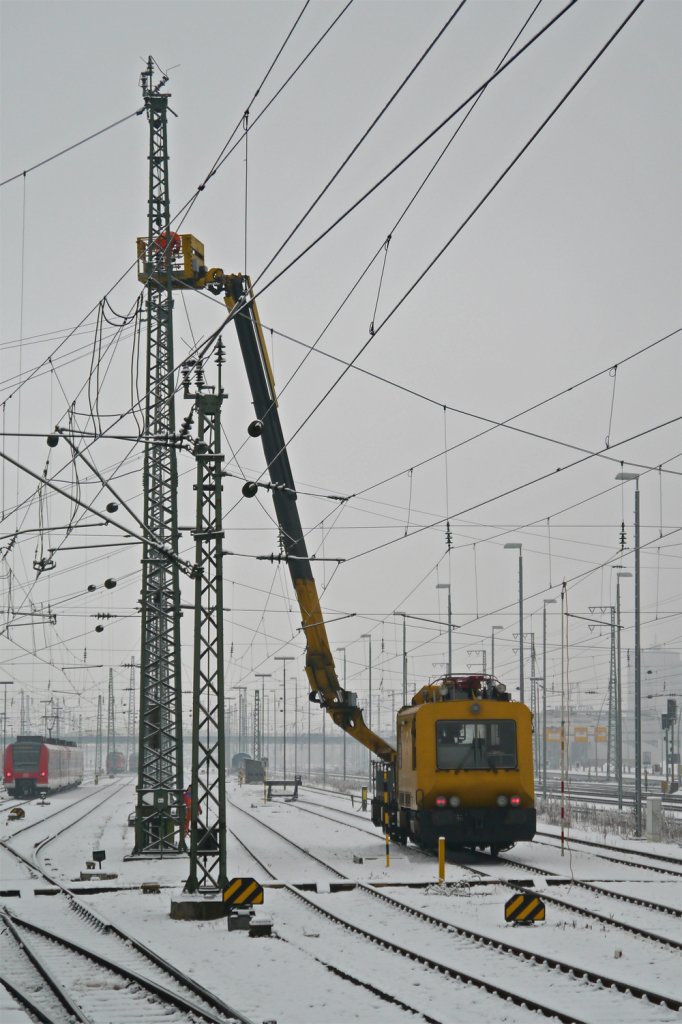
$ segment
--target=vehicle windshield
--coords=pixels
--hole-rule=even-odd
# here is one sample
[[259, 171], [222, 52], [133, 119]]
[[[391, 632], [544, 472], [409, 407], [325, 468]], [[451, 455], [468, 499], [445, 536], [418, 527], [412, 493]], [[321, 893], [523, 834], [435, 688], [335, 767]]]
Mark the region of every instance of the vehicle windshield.
[[513, 769], [517, 767], [516, 732], [516, 723], [510, 720], [484, 721], [458, 720], [436, 721], [436, 757], [438, 769], [471, 770], [486, 770]]
[[13, 763], [15, 772], [35, 772], [38, 770], [40, 750], [41, 744], [37, 742], [30, 742], [26, 743], [15, 743], [13, 746]]

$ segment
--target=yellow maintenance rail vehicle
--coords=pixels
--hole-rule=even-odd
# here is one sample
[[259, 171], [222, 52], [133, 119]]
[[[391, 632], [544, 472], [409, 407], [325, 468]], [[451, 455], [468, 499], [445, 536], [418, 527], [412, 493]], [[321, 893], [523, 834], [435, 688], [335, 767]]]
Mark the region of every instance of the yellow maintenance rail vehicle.
[[[452, 675], [423, 687], [397, 715], [398, 750], [367, 727], [355, 693], [343, 688], [338, 679], [297, 506], [297, 494], [279, 416], [274, 378], [249, 277], [204, 266], [204, 246], [193, 235], [161, 234], [155, 244], [171, 262], [175, 288], [204, 289], [222, 295], [236, 329], [257, 418], [247, 428], [252, 437], [261, 437], [283, 550], [298, 601], [306, 643], [306, 672], [310, 687], [310, 699], [320, 705], [337, 725], [376, 756], [372, 820], [399, 842], [410, 840], [430, 849], [442, 835], [450, 848], [490, 847], [494, 853], [520, 840], [531, 840], [535, 832], [531, 713], [525, 705], [511, 701], [502, 684], [490, 676]], [[154, 265], [147, 252], [147, 239], [138, 238], [138, 277], [146, 282]], [[261, 484], [247, 481], [242, 490], [245, 497], [253, 497]]]

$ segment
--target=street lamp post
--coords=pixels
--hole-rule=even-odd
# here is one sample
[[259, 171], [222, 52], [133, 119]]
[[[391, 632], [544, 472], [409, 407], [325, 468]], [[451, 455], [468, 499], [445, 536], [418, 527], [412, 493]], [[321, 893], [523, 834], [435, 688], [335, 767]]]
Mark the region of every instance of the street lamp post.
[[298, 701], [298, 697], [297, 676], [295, 676], [290, 678], [294, 685], [294, 775], [298, 774]]
[[522, 543], [509, 542], [504, 545], [505, 549], [518, 549], [519, 555], [519, 582], [518, 586], [519, 592], [519, 640], [520, 644], [519, 653], [520, 703], [524, 703], [525, 694], [524, 677], [524, 647], [523, 624], [523, 568], [522, 547]]
[[495, 677], [495, 632], [503, 630], [504, 627], [500, 625], [493, 625], [491, 631], [491, 676]]
[[275, 660], [283, 662], [283, 777], [286, 781], [286, 753], [287, 749], [286, 744], [286, 662], [295, 660], [293, 656], [275, 656]]
[[625, 481], [634, 480], [636, 484], [634, 513], [635, 523], [635, 703], [635, 833], [638, 838], [642, 835], [642, 733], [641, 710], [641, 648], [640, 625], [640, 516], [639, 493], [639, 474], [623, 472], [616, 474], [616, 479]]
[[247, 687], [244, 685], [232, 686], [232, 689], [239, 692], [238, 708], [237, 715], [238, 737], [238, 753], [243, 753], [243, 743], [245, 739], [244, 733], [245, 717], [245, 713], [244, 709], [246, 698]]
[[616, 599], [616, 640], [617, 644], [616, 663], [616, 764], [618, 795], [618, 806], [621, 810], [623, 806], [623, 771], [622, 698], [621, 653], [621, 619], [620, 582], [621, 578], [631, 578], [632, 574], [626, 571], [617, 572]]
[[543, 799], [547, 799], [547, 604], [557, 604], [557, 599], [543, 599], [543, 704], [542, 727], [543, 731], [542, 752], [542, 787]]
[[[342, 648], [337, 648], [337, 652], [343, 654], [343, 683], [344, 691], [346, 691], [347, 683], [346, 647]], [[345, 784], [346, 778], [346, 746], [347, 734], [345, 728], [343, 731], [343, 779]]]
[[447, 589], [448, 593], [447, 600], [448, 626], [448, 677], [452, 676], [452, 616], [451, 593], [451, 585], [449, 584], [437, 584], [435, 589]]

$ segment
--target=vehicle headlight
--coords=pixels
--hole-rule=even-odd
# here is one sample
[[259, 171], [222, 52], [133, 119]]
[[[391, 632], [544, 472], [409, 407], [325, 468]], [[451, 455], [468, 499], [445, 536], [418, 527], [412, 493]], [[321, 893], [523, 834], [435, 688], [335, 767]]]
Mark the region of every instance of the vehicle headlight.
[[459, 807], [461, 802], [460, 797], [456, 795], [452, 795], [449, 799], [450, 806], [454, 808]]
[[509, 801], [508, 797], [505, 795], [497, 795], [496, 802], [499, 807], [504, 807], [508, 805]]

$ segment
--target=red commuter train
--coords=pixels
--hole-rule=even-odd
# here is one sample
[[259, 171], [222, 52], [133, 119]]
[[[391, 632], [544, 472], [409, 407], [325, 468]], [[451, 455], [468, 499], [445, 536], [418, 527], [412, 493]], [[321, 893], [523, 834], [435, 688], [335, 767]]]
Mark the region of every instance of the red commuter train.
[[32, 797], [44, 792], [49, 793], [80, 784], [83, 780], [83, 751], [74, 742], [54, 739], [45, 740], [42, 736], [23, 735], [5, 748], [3, 780], [10, 797]]

